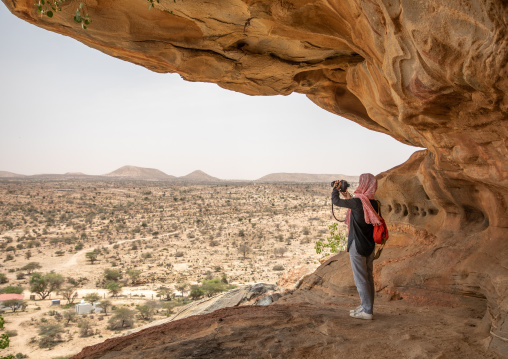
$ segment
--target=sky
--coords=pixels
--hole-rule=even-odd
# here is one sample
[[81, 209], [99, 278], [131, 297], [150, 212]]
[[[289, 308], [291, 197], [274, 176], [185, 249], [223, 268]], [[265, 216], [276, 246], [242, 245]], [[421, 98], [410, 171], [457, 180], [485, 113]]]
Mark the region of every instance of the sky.
[[178, 74], [158, 74], [136, 65], [111, 57], [67, 37], [44, 30], [14, 17], [1, 2], [0, 5], [0, 170], [27, 175], [50, 173], [82, 172], [91, 175], [106, 174], [126, 165], [158, 169], [170, 175], [183, 176], [195, 170], [201, 170], [217, 178], [253, 180], [275, 172], [358, 175], [367, 172], [377, 174], [405, 162], [417, 148], [405, 145], [387, 135], [368, 130], [350, 121], [325, 111], [300, 94], [285, 96], [250, 96], [225, 90], [214, 84], [185, 82]]

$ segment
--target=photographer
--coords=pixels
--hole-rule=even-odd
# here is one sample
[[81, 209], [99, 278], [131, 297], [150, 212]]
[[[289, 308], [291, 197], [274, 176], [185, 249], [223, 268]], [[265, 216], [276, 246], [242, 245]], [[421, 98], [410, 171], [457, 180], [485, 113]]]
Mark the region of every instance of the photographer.
[[[377, 179], [371, 174], [362, 174], [359, 179], [359, 185], [355, 192], [354, 199], [340, 180], [334, 183], [332, 194], [332, 203], [337, 206], [348, 208], [345, 222], [349, 229], [347, 249], [349, 254], [355, 282], [360, 298], [361, 302], [360, 306], [350, 311], [350, 316], [356, 318], [369, 320], [373, 318], [374, 291], [373, 268], [374, 253], [375, 243], [373, 237], [374, 225], [381, 224], [380, 219], [377, 213], [378, 209], [378, 202], [373, 199], [377, 188]], [[339, 198], [341, 193], [344, 199]]]

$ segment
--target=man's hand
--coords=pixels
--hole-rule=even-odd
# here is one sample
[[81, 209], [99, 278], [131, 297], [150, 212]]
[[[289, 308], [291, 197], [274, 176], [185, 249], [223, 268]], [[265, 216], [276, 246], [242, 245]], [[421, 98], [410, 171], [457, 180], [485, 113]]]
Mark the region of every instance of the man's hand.
[[350, 199], [352, 198], [351, 194], [347, 191], [345, 192], [340, 192], [345, 199]]

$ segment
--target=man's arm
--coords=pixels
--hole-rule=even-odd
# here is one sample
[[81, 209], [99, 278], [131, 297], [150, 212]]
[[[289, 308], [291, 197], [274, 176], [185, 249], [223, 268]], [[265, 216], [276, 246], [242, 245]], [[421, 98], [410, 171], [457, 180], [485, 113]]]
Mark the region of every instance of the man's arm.
[[[346, 199], [341, 199], [340, 196], [340, 192], [335, 188], [333, 188], [332, 195], [332, 203], [337, 206], [342, 207], [353, 209], [357, 208], [358, 206], [358, 201], [353, 200], [352, 198]], [[348, 197], [352, 197], [346, 191], [346, 196]]]

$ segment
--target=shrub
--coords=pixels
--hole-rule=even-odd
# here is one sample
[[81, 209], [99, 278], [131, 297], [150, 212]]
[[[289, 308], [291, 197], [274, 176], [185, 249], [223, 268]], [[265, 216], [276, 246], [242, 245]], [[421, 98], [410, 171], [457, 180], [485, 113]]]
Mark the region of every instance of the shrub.
[[272, 269], [275, 271], [283, 271], [285, 269], [284, 266], [280, 265], [275, 265]]

